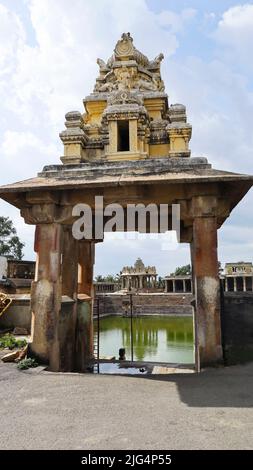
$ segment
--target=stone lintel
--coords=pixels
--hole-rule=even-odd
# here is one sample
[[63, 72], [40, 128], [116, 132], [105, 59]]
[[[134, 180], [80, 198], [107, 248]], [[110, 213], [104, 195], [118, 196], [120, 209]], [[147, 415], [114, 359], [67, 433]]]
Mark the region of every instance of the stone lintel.
[[26, 201], [30, 204], [50, 204], [57, 203], [59, 200], [59, 196], [57, 192], [53, 191], [37, 191], [35, 192], [27, 192], [26, 195]]

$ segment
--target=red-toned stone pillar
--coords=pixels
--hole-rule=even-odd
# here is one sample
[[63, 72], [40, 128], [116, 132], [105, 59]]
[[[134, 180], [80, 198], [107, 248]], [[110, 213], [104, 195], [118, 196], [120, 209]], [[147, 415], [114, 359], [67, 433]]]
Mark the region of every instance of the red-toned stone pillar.
[[78, 281], [78, 303], [76, 336], [75, 365], [76, 370], [81, 371], [85, 371], [88, 365], [93, 358], [94, 354], [93, 337], [93, 303], [94, 299], [93, 282], [93, 272], [95, 248], [95, 242], [85, 241], [78, 241], [78, 265], [79, 270]]
[[93, 298], [93, 272], [95, 253], [95, 242], [81, 241], [79, 243], [79, 252], [78, 259], [79, 267], [78, 292], [81, 294], [85, 294]]
[[78, 289], [78, 258], [79, 242], [73, 237], [72, 232], [72, 227], [66, 226], [63, 230], [63, 235], [62, 258], [62, 295], [65, 295], [75, 300], [77, 299]]
[[202, 216], [194, 216], [193, 227], [193, 240], [191, 248], [192, 259], [194, 278], [195, 304], [195, 325], [196, 343], [200, 364], [200, 366], [216, 364], [222, 361], [221, 331], [220, 320], [220, 289], [217, 250], [217, 220], [210, 210], [202, 211]]
[[77, 307], [78, 285], [78, 242], [72, 235], [72, 226], [64, 226], [63, 231], [62, 256], [62, 302], [60, 319], [59, 323], [60, 351], [60, 370], [71, 371], [75, 370], [75, 344], [77, 320]]
[[35, 239], [35, 250], [37, 254], [36, 271], [35, 280], [32, 285], [31, 292], [32, 328], [32, 337], [31, 352], [42, 361], [50, 363], [50, 367], [54, 370], [59, 370], [59, 353], [57, 329], [58, 321], [61, 308], [61, 234], [62, 232], [61, 225], [57, 223], [50, 223], [46, 224], [40, 224], [36, 226]]

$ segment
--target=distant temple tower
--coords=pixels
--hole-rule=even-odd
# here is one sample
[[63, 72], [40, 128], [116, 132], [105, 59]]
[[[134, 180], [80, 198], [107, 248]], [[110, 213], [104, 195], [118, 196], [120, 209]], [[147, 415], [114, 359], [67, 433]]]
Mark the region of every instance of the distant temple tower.
[[64, 164], [79, 163], [96, 159], [117, 160], [136, 160], [157, 157], [190, 157], [190, 151], [188, 145], [191, 135], [192, 128], [186, 121], [186, 107], [180, 104], [168, 105], [168, 98], [164, 90], [164, 85], [160, 71], [160, 64], [164, 57], [163, 54], [159, 54], [155, 59], [151, 61], [134, 47], [130, 33], [124, 33], [117, 43], [111, 58], [106, 63], [101, 59], [97, 59], [100, 71], [99, 77], [97, 78], [93, 93], [86, 97], [83, 101], [86, 112], [82, 115], [77, 111], [73, 111], [66, 114], [66, 130], [59, 134], [64, 145], [64, 155], [61, 159]]
[[156, 279], [157, 275], [155, 266], [147, 266], [146, 268], [143, 262], [139, 257], [135, 263], [133, 267], [125, 266], [120, 273], [121, 277], [121, 285], [122, 289], [128, 289], [128, 290], [132, 288], [136, 289], [149, 288], [154, 288], [156, 284]]

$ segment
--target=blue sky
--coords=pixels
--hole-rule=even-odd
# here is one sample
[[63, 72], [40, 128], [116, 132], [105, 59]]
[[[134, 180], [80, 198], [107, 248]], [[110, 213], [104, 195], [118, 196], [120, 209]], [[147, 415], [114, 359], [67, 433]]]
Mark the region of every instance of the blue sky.
[[[193, 127], [193, 136], [190, 145], [193, 156], [206, 156], [215, 168], [253, 174], [252, 154], [253, 144], [253, 91], [252, 87], [253, 1], [241, 2], [225, 0], [145, 0], [4, 0], [0, 0], [0, 156], [1, 160], [0, 185], [32, 177], [46, 164], [58, 163], [63, 150], [58, 135], [64, 126], [64, 116], [66, 112], [75, 109], [82, 111], [82, 98], [92, 91], [97, 72], [96, 57], [108, 58], [122, 32], [130, 30], [136, 46], [151, 58], [162, 52], [166, 55], [161, 68], [170, 103], [184, 103], [187, 108], [188, 119]], [[137, 256], [141, 256], [145, 264], [157, 266], [159, 274], [164, 275], [174, 270], [176, 266], [189, 262], [189, 250], [187, 245], [181, 245], [176, 251], [162, 252], [160, 240], [121, 240], [109, 238], [102, 244], [98, 244], [96, 250], [96, 273], [117, 273], [123, 265], [133, 264]], [[252, 219], [253, 189], [233, 212], [230, 218], [219, 231], [219, 257], [220, 261], [252, 260]], [[33, 227], [24, 224], [17, 210], [0, 201], [0, 213], [12, 217], [18, 229], [19, 236], [26, 242], [25, 258], [33, 258]]]

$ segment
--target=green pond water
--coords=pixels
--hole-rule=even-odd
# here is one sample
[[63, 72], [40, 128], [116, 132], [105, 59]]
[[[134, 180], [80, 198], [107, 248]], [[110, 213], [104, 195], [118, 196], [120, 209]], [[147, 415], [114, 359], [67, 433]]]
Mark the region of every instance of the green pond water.
[[[134, 361], [167, 362], [170, 363], [194, 363], [193, 337], [193, 320], [191, 317], [175, 316], [144, 316], [133, 318], [133, 339]], [[100, 318], [100, 356], [115, 356], [118, 360], [118, 352], [120, 348], [125, 348], [126, 352], [126, 360], [131, 360], [131, 334], [130, 317], [110, 316], [108, 317]], [[95, 319], [94, 324], [94, 329], [96, 332], [97, 323]]]

